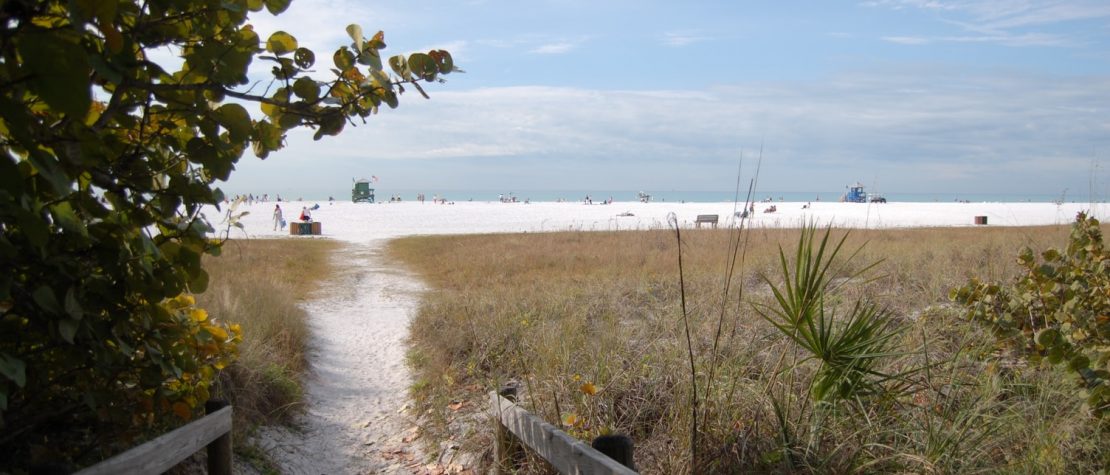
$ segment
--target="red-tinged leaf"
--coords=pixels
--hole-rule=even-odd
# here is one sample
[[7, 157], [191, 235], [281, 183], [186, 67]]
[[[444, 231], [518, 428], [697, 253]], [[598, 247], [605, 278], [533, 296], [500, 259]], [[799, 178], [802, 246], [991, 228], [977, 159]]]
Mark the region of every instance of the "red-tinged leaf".
[[178, 416], [181, 420], [187, 421], [192, 419], [192, 411], [190, 407], [183, 402], [175, 402], [172, 407], [173, 413]]
[[384, 31], [378, 31], [372, 38], [370, 41], [370, 46], [375, 49], [382, 49], [386, 48], [386, 44], [384, 41]]

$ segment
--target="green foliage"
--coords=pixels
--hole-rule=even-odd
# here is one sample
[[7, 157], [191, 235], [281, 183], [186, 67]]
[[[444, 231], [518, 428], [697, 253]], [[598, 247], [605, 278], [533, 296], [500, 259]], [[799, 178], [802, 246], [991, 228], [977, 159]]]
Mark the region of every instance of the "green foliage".
[[[441, 80], [440, 75], [456, 71], [447, 52], [433, 51], [426, 56], [439, 59], [435, 71], [401, 69], [396, 79], [381, 71], [382, 32], [339, 49], [328, 79], [308, 77], [316, 57], [290, 34], [277, 31], [263, 43], [247, 16], [264, 8], [274, 15], [287, 9], [290, 0], [10, 0], [0, 4], [0, 284], [0, 466], [61, 459], [95, 460], [153, 429], [194, 416], [214, 377], [235, 355], [239, 334], [236, 326], [208, 316], [187, 294], [204, 292], [208, 282], [200, 257], [220, 251], [202, 207], [224, 201], [216, 182], [226, 180], [248, 148], [261, 158], [282, 147], [287, 130], [302, 126], [316, 129], [316, 138], [339, 133], [348, 121], [376, 113], [381, 102], [396, 108], [402, 83]], [[250, 67], [256, 60], [272, 63], [272, 87], [248, 88]], [[148, 52], [168, 48], [183, 58], [176, 72], [149, 60]], [[260, 104], [262, 113], [253, 115], [244, 104]]]
[[971, 280], [967, 285], [951, 291], [951, 298], [967, 307], [968, 317], [989, 325], [1001, 341], [1018, 350], [1034, 363], [1045, 361], [1053, 365], [1063, 365], [1067, 371], [1078, 376], [1079, 391], [1097, 416], [1105, 416], [1110, 410], [1110, 257], [1105, 252], [1098, 219], [1079, 213], [1073, 226], [1067, 247], [1063, 250], [1049, 249], [1041, 253], [1039, 261], [1031, 248], [1024, 248], [1016, 259], [1023, 272], [1008, 285]]
[[[791, 345], [784, 347], [774, 368], [775, 375], [765, 388], [777, 426], [776, 446], [760, 455], [762, 463], [783, 468], [800, 469], [807, 466], [820, 466], [822, 457], [832, 461], [842, 440], [829, 440], [825, 433], [833, 430], [833, 421], [844, 408], [866, 419], [882, 412], [881, 406], [898, 396], [900, 385], [907, 383], [906, 374], [887, 374], [882, 366], [894, 357], [903, 332], [894, 322], [892, 312], [859, 296], [848, 308], [841, 295], [842, 287], [850, 283], [862, 284], [862, 276], [876, 266], [878, 261], [851, 272], [848, 266], [862, 246], [842, 260], [841, 253], [848, 238], [847, 232], [834, 242], [830, 225], [818, 241], [816, 226], [808, 225], [801, 230], [796, 250], [790, 261], [780, 245], [778, 252], [778, 263], [782, 282], [779, 286], [769, 276], [762, 276], [774, 298], [770, 303], [752, 302], [756, 313], [775, 328]], [[797, 398], [794, 391], [800, 391], [809, 397]]]
[[[796, 366], [813, 359], [819, 362], [819, 367], [809, 385], [811, 397], [816, 401], [826, 402], [870, 396], [880, 392], [879, 383], [890, 378], [875, 369], [880, 360], [891, 355], [892, 340], [901, 334], [892, 325], [890, 311], [870, 303], [857, 301], [846, 315], [838, 317], [835, 310], [826, 310], [826, 302], [836, 290], [837, 269], [832, 268], [848, 236], [846, 234], [830, 248], [831, 229], [827, 229], [819, 243], [815, 242], [816, 228], [807, 225], [802, 231], [791, 268], [783, 251], [779, 249], [779, 261], [783, 279], [781, 288], [764, 276], [775, 298], [775, 305], [756, 305], [757, 313], [805, 351], [806, 355]], [[877, 264], [872, 264], [857, 272], [840, 278], [839, 282], [852, 281]]]

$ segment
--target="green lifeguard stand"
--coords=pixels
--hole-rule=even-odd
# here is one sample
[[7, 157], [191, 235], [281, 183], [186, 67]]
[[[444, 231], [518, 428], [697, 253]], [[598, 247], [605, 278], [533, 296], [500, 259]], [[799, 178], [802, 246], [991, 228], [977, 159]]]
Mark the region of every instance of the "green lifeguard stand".
[[355, 181], [352, 191], [352, 201], [356, 203], [359, 202], [366, 202], [373, 203], [375, 198], [374, 189], [370, 187], [370, 180], [364, 178]]

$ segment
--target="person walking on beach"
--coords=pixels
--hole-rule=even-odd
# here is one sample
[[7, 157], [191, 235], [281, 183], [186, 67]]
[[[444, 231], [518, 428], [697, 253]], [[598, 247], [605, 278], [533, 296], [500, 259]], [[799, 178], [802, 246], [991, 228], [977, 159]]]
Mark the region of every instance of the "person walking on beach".
[[284, 228], [284, 221], [280, 205], [275, 205], [275, 209], [273, 213], [274, 231], [276, 231], [280, 228]]

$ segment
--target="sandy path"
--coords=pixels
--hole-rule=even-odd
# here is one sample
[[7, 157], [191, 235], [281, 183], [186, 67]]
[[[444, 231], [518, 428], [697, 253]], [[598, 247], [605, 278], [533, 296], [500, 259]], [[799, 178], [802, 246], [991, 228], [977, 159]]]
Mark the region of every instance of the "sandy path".
[[333, 257], [337, 272], [313, 300], [305, 304], [313, 337], [309, 355], [311, 372], [306, 383], [307, 411], [297, 422], [295, 429], [267, 428], [258, 437], [258, 446], [268, 452], [285, 474], [418, 473], [420, 465], [415, 443], [407, 443], [416, 424], [406, 411], [407, 393], [411, 380], [404, 358], [408, 322], [414, 310], [421, 285], [414, 277], [384, 262], [384, 239], [367, 243], [346, 244]]

